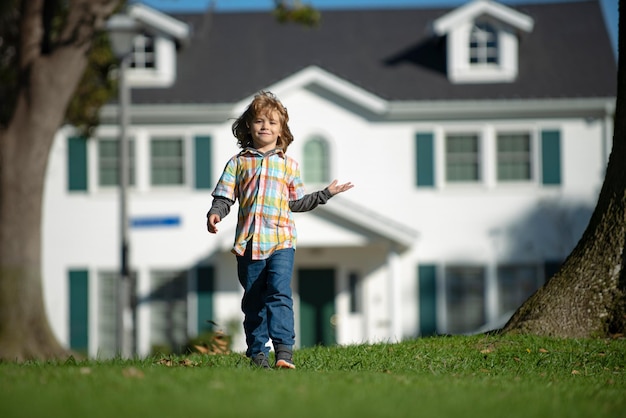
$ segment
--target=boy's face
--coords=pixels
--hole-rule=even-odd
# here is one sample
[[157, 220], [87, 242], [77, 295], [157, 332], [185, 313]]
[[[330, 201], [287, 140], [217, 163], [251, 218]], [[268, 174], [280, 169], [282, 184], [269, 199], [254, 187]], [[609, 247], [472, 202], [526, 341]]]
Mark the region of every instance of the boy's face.
[[278, 112], [274, 111], [258, 115], [253, 119], [249, 128], [253, 141], [254, 147], [261, 152], [266, 152], [275, 149], [277, 142], [282, 130], [282, 124]]

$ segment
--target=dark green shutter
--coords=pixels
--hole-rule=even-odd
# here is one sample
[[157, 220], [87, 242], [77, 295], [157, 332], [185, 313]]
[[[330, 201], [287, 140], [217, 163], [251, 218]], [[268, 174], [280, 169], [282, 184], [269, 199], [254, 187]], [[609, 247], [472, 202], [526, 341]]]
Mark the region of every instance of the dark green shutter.
[[68, 137], [67, 151], [68, 173], [68, 191], [87, 191], [88, 183], [87, 149], [87, 141], [84, 137], [76, 136]]
[[542, 181], [544, 185], [557, 185], [561, 184], [561, 150], [560, 131], [542, 131], [541, 136], [542, 162]]
[[210, 266], [203, 266], [196, 269], [196, 280], [197, 302], [197, 331], [199, 335], [213, 330], [211, 323], [206, 321], [213, 321], [213, 303], [214, 281], [214, 268]]
[[432, 133], [417, 133], [416, 138], [416, 181], [417, 187], [434, 187], [435, 183], [434, 148], [434, 141]]
[[560, 269], [562, 265], [562, 261], [552, 260], [546, 260], [544, 263], [544, 271], [545, 283], [547, 283]]
[[211, 173], [211, 136], [197, 136], [195, 139], [195, 189], [208, 189], [212, 188]]
[[88, 353], [89, 328], [88, 330], [89, 320], [88, 281], [88, 270], [69, 270], [69, 277], [69, 343], [71, 349], [83, 353]]
[[435, 335], [437, 331], [437, 315], [436, 302], [437, 298], [436, 279], [436, 265], [421, 265], [418, 267], [419, 293], [419, 312], [420, 334], [423, 336]]

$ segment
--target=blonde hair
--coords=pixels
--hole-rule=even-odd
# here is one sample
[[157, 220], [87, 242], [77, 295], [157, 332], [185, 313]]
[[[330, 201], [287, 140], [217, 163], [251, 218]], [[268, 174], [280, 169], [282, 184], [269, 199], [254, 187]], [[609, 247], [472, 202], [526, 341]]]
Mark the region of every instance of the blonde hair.
[[237, 144], [242, 149], [253, 146], [253, 141], [249, 127], [254, 119], [260, 115], [265, 115], [273, 112], [277, 112], [280, 118], [281, 124], [281, 133], [277, 141], [277, 147], [286, 152], [288, 147], [294, 139], [288, 125], [289, 118], [287, 110], [273, 93], [265, 91], [260, 91], [254, 98], [248, 107], [240, 117], [236, 119], [232, 126], [233, 135], [237, 138]]

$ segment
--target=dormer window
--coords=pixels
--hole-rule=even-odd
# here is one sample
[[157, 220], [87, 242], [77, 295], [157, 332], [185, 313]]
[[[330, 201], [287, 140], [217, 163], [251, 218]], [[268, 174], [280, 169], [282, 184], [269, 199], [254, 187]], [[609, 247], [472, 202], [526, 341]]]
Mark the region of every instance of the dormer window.
[[131, 64], [130, 63], [131, 68], [139, 68], [152, 69], [156, 68], [156, 62], [155, 41], [153, 37], [148, 35], [140, 35], [135, 38], [133, 48]]
[[451, 83], [459, 84], [468, 83], [510, 83], [516, 80], [519, 68], [518, 61], [519, 42], [523, 32], [531, 32], [534, 25], [533, 19], [529, 16], [494, 1], [486, 0], [473, 0], [465, 5], [439, 18], [433, 22], [433, 29], [435, 34], [441, 37], [446, 36], [447, 44], [447, 75]]
[[151, 87], [167, 87], [171, 86], [175, 79], [176, 71], [175, 63], [176, 57], [176, 47], [173, 40], [161, 36], [145, 35], [140, 35], [135, 38], [131, 64], [128, 74], [129, 85], [134, 88]]
[[129, 5], [127, 13], [141, 28], [144, 33], [135, 37], [130, 66], [127, 76], [128, 85], [132, 88], [164, 88], [172, 86], [176, 78], [177, 47], [188, 42], [190, 35], [190, 27], [185, 23], [139, 3]]
[[487, 23], [475, 23], [470, 32], [469, 49], [469, 54], [470, 64], [474, 65], [497, 64], [499, 63], [498, 49], [498, 36], [496, 31], [493, 26]]

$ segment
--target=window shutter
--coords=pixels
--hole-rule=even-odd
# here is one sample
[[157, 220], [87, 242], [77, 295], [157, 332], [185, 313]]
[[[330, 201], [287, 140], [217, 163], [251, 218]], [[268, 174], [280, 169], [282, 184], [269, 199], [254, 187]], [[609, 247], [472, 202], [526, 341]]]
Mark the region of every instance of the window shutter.
[[434, 187], [434, 174], [435, 170], [434, 163], [434, 141], [432, 133], [418, 133], [416, 136], [416, 181], [417, 187]]
[[542, 160], [542, 181], [544, 185], [557, 185], [561, 184], [561, 150], [560, 131], [541, 131], [541, 138]]
[[87, 142], [86, 138], [78, 136], [68, 137], [67, 151], [68, 167], [68, 191], [87, 191], [88, 182], [87, 155]]
[[427, 264], [418, 266], [419, 296], [419, 314], [420, 334], [423, 336], [435, 335], [437, 331], [437, 321], [436, 302], [437, 298], [436, 283], [436, 266]]
[[544, 273], [545, 283], [547, 283], [560, 269], [563, 263], [562, 261], [554, 260], [547, 260], [545, 261], [544, 262]]
[[197, 331], [199, 336], [201, 333], [212, 331], [211, 323], [206, 322], [213, 319], [213, 303], [214, 281], [214, 268], [211, 266], [202, 266], [197, 268], [196, 269], [196, 280], [197, 302]]
[[88, 323], [89, 325], [88, 275], [88, 270], [70, 270], [68, 275], [69, 301], [69, 344], [71, 349], [79, 352], [88, 353], [89, 330]]
[[211, 136], [197, 136], [195, 139], [195, 150], [194, 154], [195, 162], [195, 189], [209, 189], [212, 187], [211, 172]]

